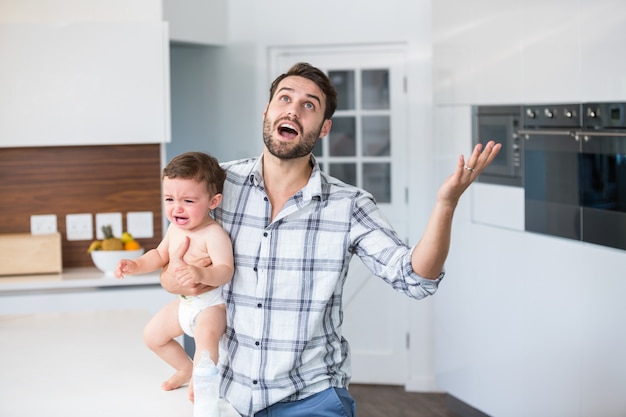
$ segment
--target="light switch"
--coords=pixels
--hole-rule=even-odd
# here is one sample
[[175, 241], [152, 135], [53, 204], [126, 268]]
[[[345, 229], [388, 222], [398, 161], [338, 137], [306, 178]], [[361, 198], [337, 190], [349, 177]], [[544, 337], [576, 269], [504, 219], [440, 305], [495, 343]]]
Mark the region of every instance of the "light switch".
[[153, 212], [127, 212], [126, 217], [127, 231], [135, 238], [150, 238], [154, 237], [153, 218]]

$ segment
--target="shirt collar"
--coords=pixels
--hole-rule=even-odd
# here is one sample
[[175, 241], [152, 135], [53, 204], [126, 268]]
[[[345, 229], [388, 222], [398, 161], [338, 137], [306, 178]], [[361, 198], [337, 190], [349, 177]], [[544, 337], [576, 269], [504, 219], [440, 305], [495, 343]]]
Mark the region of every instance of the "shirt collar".
[[[322, 190], [322, 173], [319, 165], [315, 157], [312, 154], [310, 158], [310, 163], [312, 166], [312, 172], [307, 185], [300, 190], [303, 200], [306, 201], [310, 200], [316, 196], [321, 199], [323, 195]], [[264, 187], [263, 170], [263, 155], [260, 155], [252, 167], [249, 177], [250, 184], [259, 187]]]

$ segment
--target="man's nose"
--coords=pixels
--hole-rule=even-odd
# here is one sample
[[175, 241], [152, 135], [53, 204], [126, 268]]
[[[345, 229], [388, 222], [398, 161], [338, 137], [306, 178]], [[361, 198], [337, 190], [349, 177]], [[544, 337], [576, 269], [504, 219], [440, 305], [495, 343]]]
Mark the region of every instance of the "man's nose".
[[292, 107], [288, 109], [287, 114], [290, 118], [299, 118], [299, 113], [296, 106], [294, 104]]

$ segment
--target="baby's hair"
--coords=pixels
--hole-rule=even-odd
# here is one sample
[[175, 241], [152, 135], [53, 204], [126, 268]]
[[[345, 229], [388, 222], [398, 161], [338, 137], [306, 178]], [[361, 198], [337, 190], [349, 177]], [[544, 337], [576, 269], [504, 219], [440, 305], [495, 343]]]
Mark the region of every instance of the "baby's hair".
[[210, 195], [219, 194], [223, 193], [223, 187], [226, 176], [226, 172], [222, 168], [216, 158], [208, 154], [201, 152], [187, 152], [174, 157], [163, 170], [163, 178], [167, 177], [171, 179], [177, 178], [182, 179], [192, 179], [198, 182], [204, 182]]

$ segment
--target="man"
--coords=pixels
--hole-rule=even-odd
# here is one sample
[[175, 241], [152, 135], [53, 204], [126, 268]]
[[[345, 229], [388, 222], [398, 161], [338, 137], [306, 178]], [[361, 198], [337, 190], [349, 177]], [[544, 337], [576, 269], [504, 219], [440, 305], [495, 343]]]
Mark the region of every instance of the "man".
[[[298, 63], [271, 84], [269, 101], [264, 112], [264, 149], [261, 157], [222, 164], [227, 173], [221, 206], [215, 210], [215, 218], [231, 236], [235, 258], [235, 272], [231, 283], [223, 287], [227, 308], [227, 331], [221, 342], [222, 394], [242, 416], [308, 416], [355, 416], [354, 402], [347, 390], [350, 378], [349, 346], [342, 336], [342, 292], [351, 256], [356, 254], [373, 273], [409, 296], [418, 299], [434, 293], [442, 277], [450, 242], [452, 217], [460, 196], [497, 154], [501, 145], [490, 142], [484, 147], [477, 145], [466, 163], [461, 155], [455, 171], [439, 189], [435, 206], [420, 242], [411, 249], [403, 243], [383, 216], [368, 192], [341, 182], [323, 173], [311, 153], [317, 141], [329, 133], [337, 103], [336, 92], [326, 74], [309, 64]], [[205, 289], [179, 286], [166, 271], [161, 276], [164, 288], [173, 293], [194, 294]], [[186, 248], [182, 247], [168, 268], [176, 268]]]

